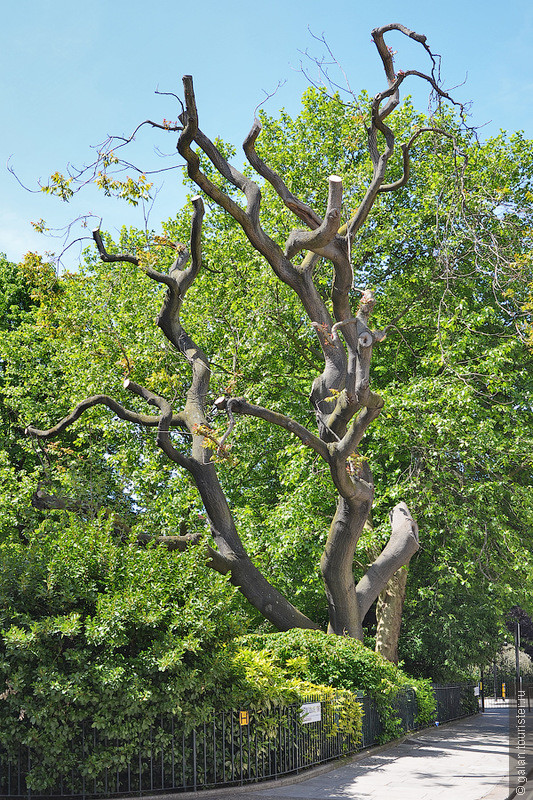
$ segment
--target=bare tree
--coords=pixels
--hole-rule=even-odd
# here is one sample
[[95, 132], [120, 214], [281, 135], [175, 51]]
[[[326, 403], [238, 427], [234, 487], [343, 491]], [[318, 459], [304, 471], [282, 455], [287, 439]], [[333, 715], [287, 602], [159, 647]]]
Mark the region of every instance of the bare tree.
[[[354, 280], [350, 254], [352, 246], [379, 193], [397, 190], [408, 182], [410, 151], [419, 135], [426, 132], [446, 133], [435, 128], [417, 129], [403, 146], [403, 177], [391, 183], [385, 183], [387, 165], [395, 147], [395, 136], [384, 120], [398, 106], [400, 85], [411, 75], [427, 81], [438, 98], [452, 99], [439, 87], [435, 72], [436, 61], [423, 36], [399, 24], [389, 24], [372, 32], [389, 86], [372, 99], [367, 134], [373, 173], [360, 204], [346, 224], [341, 225], [342, 181], [336, 175], [329, 176], [329, 197], [324, 218], [293, 194], [278, 173], [273, 171], [254, 148], [262, 127], [256, 119], [243, 147], [248, 162], [306, 228], [293, 230], [282, 247], [267, 234], [260, 223], [261, 191], [259, 185], [230, 164], [211, 140], [200, 130], [192, 77], [183, 77], [184, 103], [177, 149], [187, 163], [188, 175], [202, 193], [227, 212], [240, 225], [251, 245], [265, 258], [277, 277], [296, 293], [316, 333], [323, 359], [323, 372], [313, 380], [310, 398], [317, 424], [316, 433], [287, 416], [249, 402], [243, 397], [222, 396], [215, 405], [228, 416], [228, 430], [220, 442], [214, 439], [208, 424], [209, 359], [181, 325], [180, 312], [186, 293], [202, 268], [201, 231], [204, 206], [201, 196], [195, 196], [189, 251], [181, 250], [168, 273], [143, 265], [136, 256], [108, 254], [98, 229], [93, 236], [103, 261], [125, 260], [143, 267], [150, 278], [166, 287], [166, 295], [157, 323], [170, 343], [189, 363], [192, 377], [183, 407], [176, 411], [166, 399], [127, 379], [125, 388], [158, 409], [154, 416], [129, 410], [109, 396], [99, 395], [85, 399], [66, 417], [48, 431], [29, 427], [27, 433], [40, 438], [56, 437], [83, 414], [85, 410], [101, 403], [126, 422], [157, 428], [157, 444], [170, 460], [189, 473], [197, 486], [209, 520], [213, 544], [208, 549], [208, 562], [214, 570], [227, 574], [253, 606], [279, 629], [319, 627], [278, 592], [255, 567], [244, 547], [218, 477], [215, 456], [223, 454], [237, 416], [251, 416], [286, 430], [316, 452], [327, 464], [338, 495], [337, 506], [320, 563], [329, 607], [329, 632], [363, 638], [363, 617], [397, 571], [407, 564], [419, 547], [417, 525], [404, 502], [390, 512], [391, 532], [388, 543], [356, 586], [353, 573], [354, 552], [373, 503], [374, 489], [371, 468], [358, 449], [367, 429], [383, 410], [384, 400], [370, 388], [370, 368], [373, 348], [384, 339], [387, 331], [372, 330], [371, 319], [376, 300], [371, 290], [362, 291], [358, 308], [353, 311], [349, 300]], [[434, 65], [430, 75], [414, 71], [395, 73], [392, 51], [384, 42], [386, 32], [397, 30], [425, 47]], [[245, 196], [244, 208], [204, 174], [196, 147], [209, 159], [221, 176]], [[324, 258], [332, 265], [331, 303], [324, 302], [314, 281], [316, 264]], [[158, 537], [173, 549], [182, 550], [198, 543], [197, 536]], [[171, 430], [182, 429], [189, 433], [193, 444], [186, 453]]]

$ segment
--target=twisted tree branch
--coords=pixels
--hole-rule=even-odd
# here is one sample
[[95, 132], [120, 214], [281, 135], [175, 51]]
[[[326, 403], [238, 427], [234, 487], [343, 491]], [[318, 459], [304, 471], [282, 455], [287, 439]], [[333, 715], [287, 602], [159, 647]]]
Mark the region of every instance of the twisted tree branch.
[[310, 207], [297, 198], [288, 188], [280, 176], [273, 170], [260, 158], [255, 149], [255, 143], [262, 128], [260, 121], [255, 119], [251, 130], [243, 144], [243, 149], [248, 160], [252, 167], [264, 178], [270, 183], [287, 208], [290, 210], [306, 224], [312, 230], [318, 227], [322, 224], [322, 218]]
[[326, 215], [323, 222], [313, 231], [293, 230], [289, 236], [284, 251], [286, 257], [290, 259], [299, 252], [304, 249], [316, 251], [325, 247], [334, 239], [338, 231], [342, 204], [342, 178], [332, 175], [329, 179], [329, 194]]
[[[218, 410], [227, 410], [229, 414], [239, 414], [245, 416], [252, 416], [258, 418], [282, 428], [295, 435], [306, 445], [310, 447], [326, 461], [329, 462], [329, 451], [326, 443], [298, 422], [287, 416], [247, 402], [244, 398], [235, 398], [227, 399], [223, 397], [217, 400], [215, 404]], [[230, 427], [227, 432], [233, 428], [233, 423], [230, 416]], [[223, 440], [227, 439], [226, 433]]]
[[185, 456], [174, 447], [171, 440], [169, 430], [170, 424], [173, 414], [171, 405], [167, 400], [130, 380], [126, 379], [124, 382], [124, 388], [129, 391], [143, 398], [146, 402], [159, 408], [162, 414], [159, 419], [156, 443], [170, 459], [184, 468], [191, 472], [193, 468], [193, 460]]
[[[83, 400], [65, 417], [50, 429], [42, 430], [29, 425], [24, 432], [41, 439], [51, 438], [60, 433], [81, 417], [83, 413], [89, 409], [98, 405], [105, 405], [121, 419], [148, 427], [155, 427], [159, 425], [160, 417], [141, 414], [125, 408], [112, 397], [105, 395], [95, 395]], [[184, 427], [186, 423], [183, 414], [171, 414], [169, 425], [173, 427]]]

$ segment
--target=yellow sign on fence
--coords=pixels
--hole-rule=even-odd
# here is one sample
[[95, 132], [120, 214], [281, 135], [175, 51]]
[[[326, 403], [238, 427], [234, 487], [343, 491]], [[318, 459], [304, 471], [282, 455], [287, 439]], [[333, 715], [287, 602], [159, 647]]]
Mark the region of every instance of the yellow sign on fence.
[[247, 726], [249, 723], [249, 712], [247, 711], [240, 711], [239, 714], [239, 720], [240, 726]]

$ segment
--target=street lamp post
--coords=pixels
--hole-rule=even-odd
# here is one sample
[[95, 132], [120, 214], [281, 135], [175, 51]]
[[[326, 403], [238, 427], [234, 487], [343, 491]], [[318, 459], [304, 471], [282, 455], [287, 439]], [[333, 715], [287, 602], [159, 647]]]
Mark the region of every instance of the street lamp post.
[[520, 662], [519, 658], [520, 638], [520, 624], [518, 620], [516, 621], [515, 640], [515, 658], [516, 680], [516, 700], [518, 705], [519, 692], [522, 687], [522, 679], [520, 673]]

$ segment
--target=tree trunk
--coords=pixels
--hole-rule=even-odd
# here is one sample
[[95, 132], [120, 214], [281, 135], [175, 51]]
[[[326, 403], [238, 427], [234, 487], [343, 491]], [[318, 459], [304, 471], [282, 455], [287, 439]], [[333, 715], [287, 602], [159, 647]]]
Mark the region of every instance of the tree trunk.
[[408, 567], [404, 566], [395, 572], [378, 598], [376, 611], [377, 623], [375, 650], [394, 664], [398, 664], [398, 644], [402, 617], [403, 605], [405, 597]]

